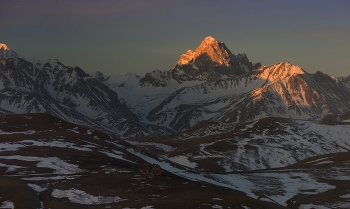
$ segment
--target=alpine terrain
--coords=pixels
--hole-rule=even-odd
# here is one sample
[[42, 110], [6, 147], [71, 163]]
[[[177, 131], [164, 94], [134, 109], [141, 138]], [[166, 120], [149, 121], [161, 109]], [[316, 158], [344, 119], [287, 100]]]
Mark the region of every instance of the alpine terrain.
[[106, 75], [99, 71], [88, 74], [81, 68], [67, 66], [57, 60], [35, 61], [27, 59], [4, 44], [0, 44], [0, 173], [1, 177], [0, 208], [245, 208], [350, 208], [350, 182], [348, 166], [350, 162], [350, 77], [335, 77], [320, 71], [310, 73], [287, 61], [268, 66], [250, 61], [246, 54], [233, 54], [224, 43], [208, 36], [196, 48], [183, 54], [171, 69], [166, 71], [156, 70], [141, 76], [131, 73], [123, 75]]

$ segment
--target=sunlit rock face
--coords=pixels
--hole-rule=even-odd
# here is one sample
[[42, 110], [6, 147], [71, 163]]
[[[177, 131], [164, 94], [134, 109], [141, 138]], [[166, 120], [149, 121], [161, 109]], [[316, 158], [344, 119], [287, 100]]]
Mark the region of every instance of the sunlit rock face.
[[0, 43], [0, 49], [5, 50], [9, 50], [6, 44]]
[[0, 58], [6, 59], [4, 58], [10, 58], [17, 57], [18, 55], [17, 53], [11, 50], [10, 49], [6, 44], [2, 43], [0, 43]]
[[211, 37], [206, 37], [195, 50], [189, 50], [181, 56], [172, 69], [163, 71], [157, 70], [150, 72], [143, 76], [132, 74], [108, 76], [99, 72], [89, 75], [79, 68], [66, 66], [56, 60], [40, 61], [30, 61], [18, 55], [2, 43], [0, 50], [0, 114], [36, 112], [45, 112], [69, 121], [112, 133], [122, 137], [141, 137], [153, 135], [160, 135], [183, 131], [204, 120], [226, 123], [246, 122], [268, 117], [278, 117], [309, 120], [319, 120], [329, 115], [340, 115], [350, 112], [350, 99], [349, 78], [336, 78], [321, 72], [310, 74], [306, 72], [301, 68], [288, 62], [282, 62], [269, 66], [264, 66], [260, 64], [253, 65], [245, 54], [234, 55], [224, 44]]
[[[278, 117], [309, 120], [319, 120], [328, 115], [341, 115], [350, 111], [350, 78], [336, 78], [321, 72], [310, 74], [298, 66], [287, 62], [282, 62], [267, 66], [261, 65], [260, 63], [253, 65], [245, 54], [234, 55], [224, 44], [211, 37], [206, 37], [196, 49], [188, 51], [180, 56], [173, 69], [166, 71], [156, 70], [148, 73], [143, 77], [129, 74], [122, 77], [111, 77], [104, 81], [110, 88], [117, 92], [122, 101], [134, 111], [142, 120], [180, 132], [204, 120], [232, 123], [250, 121], [268, 117]], [[107, 77], [99, 74], [94, 77], [102, 81]]]
[[260, 66], [260, 65], [255, 66], [250, 62], [245, 54], [240, 54], [236, 55], [232, 54], [230, 50], [226, 46], [223, 42], [220, 42], [208, 35], [195, 50], [189, 50], [184, 54], [181, 55], [180, 58], [172, 70], [172, 77], [179, 82], [191, 80], [204, 81], [211, 80], [215, 80], [223, 76], [238, 76], [250, 72]]
[[215, 64], [222, 65], [228, 67], [230, 67], [230, 59], [232, 55], [232, 54], [229, 50], [225, 45], [224, 43], [218, 41], [212, 37], [208, 35], [201, 43], [195, 50], [196, 51], [189, 50], [184, 54], [182, 55], [177, 63], [177, 64], [181, 64], [181, 65], [190, 63], [195, 61], [199, 57], [202, 55], [206, 54], [211, 61], [217, 63]]
[[279, 80], [287, 78], [295, 75], [299, 75], [307, 73], [300, 67], [292, 64], [288, 62], [281, 62], [270, 66], [262, 66], [257, 72], [258, 77], [264, 79], [271, 81]]

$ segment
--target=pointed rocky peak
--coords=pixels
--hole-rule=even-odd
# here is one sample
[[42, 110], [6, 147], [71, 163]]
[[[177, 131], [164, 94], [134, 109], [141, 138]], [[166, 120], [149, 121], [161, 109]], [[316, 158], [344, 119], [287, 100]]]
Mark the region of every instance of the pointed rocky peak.
[[180, 65], [187, 64], [193, 62], [194, 58], [194, 51], [192, 51], [191, 49], [189, 50], [184, 54], [181, 55], [179, 60], [178, 60], [177, 64], [182, 64]]
[[218, 65], [229, 67], [230, 65], [230, 60], [233, 55], [223, 42], [218, 42], [218, 41], [212, 37], [208, 36], [203, 40], [202, 41], [200, 45], [193, 51], [194, 50], [189, 50], [184, 54], [182, 54], [177, 64], [183, 65], [195, 62], [199, 57], [203, 57], [204, 56], [209, 58], [210, 60]]
[[219, 42], [214, 38], [210, 36], [209, 36], [204, 39], [202, 41], [200, 45], [201, 46], [213, 46], [218, 45]]
[[350, 88], [350, 76], [346, 77], [344, 77], [338, 78], [343, 82], [348, 86], [349, 90]]
[[18, 54], [15, 52], [11, 50], [10, 49], [6, 44], [2, 43], [0, 43], [0, 57], [4, 59], [16, 57], [18, 57]]
[[340, 80], [341, 81], [345, 83], [343, 80], [338, 78], [334, 76], [332, 76], [322, 71], [316, 71], [312, 76], [317, 80], [321, 82], [332, 81], [330, 80], [337, 82], [337, 84]]
[[346, 77], [340, 77], [339, 79], [344, 82], [350, 84], [350, 75]]
[[0, 49], [3, 50], [9, 50], [8, 46], [6, 44], [2, 43], [0, 43]]
[[322, 71], [317, 70], [314, 74], [314, 75], [321, 76], [329, 76], [327, 77], [331, 76], [326, 73]]
[[254, 65], [250, 62], [245, 54], [240, 54], [236, 56], [229, 50], [223, 42], [220, 42], [210, 36], [205, 38], [195, 50], [189, 50], [184, 54], [182, 54], [180, 58], [173, 68], [170, 72], [173, 79], [180, 83], [188, 81], [212, 81], [219, 80], [226, 76], [227, 77], [233, 77], [243, 75], [255, 71], [261, 64]]
[[99, 71], [97, 71], [93, 73], [90, 73], [90, 76], [101, 82], [103, 82], [107, 80], [108, 78], [109, 77], [105, 75]]
[[290, 77], [294, 75], [305, 74], [306, 72], [300, 67], [292, 64], [288, 62], [282, 62], [277, 64], [269, 66], [265, 66], [261, 67], [257, 73], [258, 77], [271, 81], [280, 80]]

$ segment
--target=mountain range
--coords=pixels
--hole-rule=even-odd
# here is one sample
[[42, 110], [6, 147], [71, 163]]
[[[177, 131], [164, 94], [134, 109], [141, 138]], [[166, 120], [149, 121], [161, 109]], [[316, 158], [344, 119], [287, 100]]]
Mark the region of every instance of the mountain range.
[[155, 71], [148, 73], [143, 77], [129, 73], [123, 76], [106, 76], [99, 72], [93, 74], [92, 76], [105, 84], [111, 89], [118, 93], [119, 97], [142, 121], [156, 125], [162, 125], [176, 132], [184, 131], [202, 120], [218, 121], [231, 123], [250, 121], [268, 117], [278, 117], [309, 120], [320, 120], [328, 115], [341, 115], [350, 111], [349, 77], [345, 78], [338, 78], [319, 71], [313, 74], [308, 73], [301, 68], [288, 62], [283, 62], [268, 66], [251, 63], [245, 54], [234, 55], [224, 44], [211, 37], [206, 37], [194, 51], [189, 50], [184, 54], [170, 71]]
[[34, 113], [47, 113], [60, 118], [77, 124], [81, 124], [110, 133], [113, 133], [121, 137], [125, 136], [132, 137], [139, 137], [152, 134], [159, 134], [164, 129], [164, 133], [168, 133], [167, 129], [153, 125], [141, 123], [135, 114], [129, 110], [130, 109], [120, 102], [117, 93], [111, 90], [105, 85], [93, 78], [78, 67], [74, 67], [65, 66], [57, 60], [40, 61], [33, 63], [20, 56], [3, 45], [0, 49], [0, 112], [3, 114]]
[[[154, 70], [142, 76], [131, 73], [123, 75], [105, 75], [99, 71], [89, 74], [78, 67], [67, 66], [57, 60], [33, 61], [25, 58], [4, 44], [0, 44], [0, 168], [2, 185], [14, 186], [10, 193], [0, 192], [0, 196], [10, 200], [1, 203], [0, 208], [11, 208], [14, 199], [17, 205], [26, 205], [13, 194], [20, 190], [34, 208], [83, 208], [87, 205], [96, 208], [117, 206], [152, 208], [151, 204], [158, 208], [163, 208], [180, 201], [182, 207], [220, 208], [234, 206], [238, 208], [349, 208], [350, 197], [348, 190], [350, 183], [348, 170], [350, 143], [350, 77], [335, 77], [320, 71], [311, 74], [287, 61], [268, 66], [250, 61], [246, 54], [233, 54], [225, 44], [209, 36], [202, 41], [197, 48], [184, 53], [169, 71]], [[138, 170], [139, 164], [146, 162], [161, 165], [165, 173], [161, 178], [141, 178]], [[210, 201], [199, 198], [186, 200], [191, 191], [208, 197]], [[232, 199], [231, 194], [238, 195], [240, 200]], [[114, 191], [119, 191], [121, 197], [115, 196]], [[225, 195], [216, 196], [216, 191], [221, 194], [229, 192]], [[156, 200], [163, 197], [164, 202]]]
[[309, 74], [301, 68], [288, 62], [283, 62], [268, 66], [250, 62], [245, 54], [239, 54], [235, 55], [222, 43], [209, 36], [205, 38], [195, 50], [189, 50], [183, 54], [173, 68], [168, 71], [153, 71], [142, 76], [132, 74], [107, 76], [99, 72], [88, 74], [78, 67], [72, 67], [66, 66], [57, 60], [30, 62], [3, 44], [0, 48], [0, 80], [1, 84], [0, 95], [0, 110], [2, 114], [17, 113], [42, 112], [48, 113], [68, 121], [113, 133], [121, 137], [142, 137], [156, 135], [163, 135], [181, 132], [204, 120], [217, 121], [230, 123], [251, 121], [267, 117], [277, 117], [310, 120], [320, 120], [328, 115], [340, 115], [350, 112], [350, 101], [349, 78], [338, 78], [319, 71], [313, 74]]

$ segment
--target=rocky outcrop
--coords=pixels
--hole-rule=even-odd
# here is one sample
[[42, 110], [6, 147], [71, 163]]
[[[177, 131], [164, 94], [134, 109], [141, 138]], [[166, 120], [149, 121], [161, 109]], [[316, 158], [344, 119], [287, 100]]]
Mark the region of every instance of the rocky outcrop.
[[139, 169], [142, 174], [146, 176], [151, 177], [158, 176], [162, 174], [162, 170], [160, 166], [157, 164], [152, 164], [146, 163], [142, 165]]

